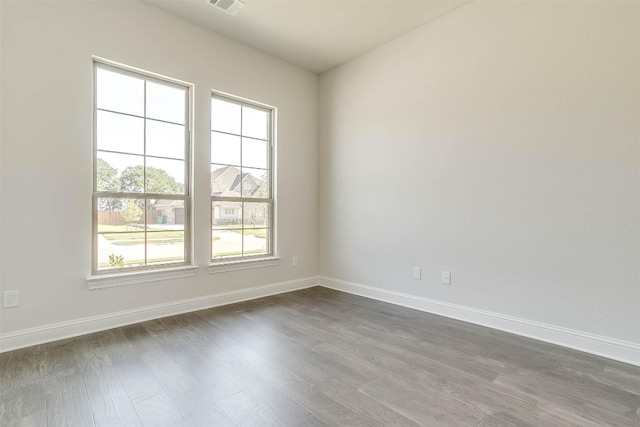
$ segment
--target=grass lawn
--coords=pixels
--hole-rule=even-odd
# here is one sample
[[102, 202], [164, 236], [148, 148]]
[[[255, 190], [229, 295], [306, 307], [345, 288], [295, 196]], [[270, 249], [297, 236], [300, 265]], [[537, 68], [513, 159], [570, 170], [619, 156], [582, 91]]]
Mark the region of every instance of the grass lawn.
[[[123, 225], [100, 225], [98, 231], [105, 238], [114, 244], [123, 245], [143, 244], [145, 240], [145, 233], [142, 228]], [[184, 231], [180, 230], [156, 228], [152, 228], [147, 233], [147, 243], [175, 243], [184, 241]]]
[[[176, 238], [159, 238], [161, 237], [154, 238], [154, 233], [149, 233], [147, 237], [147, 243], [150, 244], [178, 243], [183, 243], [184, 239], [182, 235]], [[144, 238], [140, 239], [122, 240], [117, 241], [112, 243], [115, 245], [125, 245], [144, 244]], [[222, 239], [216, 235], [213, 239], [214, 241]]]
[[265, 238], [267, 234], [268, 229], [254, 229], [246, 228], [242, 231], [244, 235], [253, 235], [257, 237], [261, 237]]
[[[153, 238], [147, 237], [147, 244], [160, 244], [177, 243], [181, 243], [184, 241], [183, 237], [175, 238]], [[111, 244], [118, 246], [124, 246], [141, 245], [145, 243], [144, 237], [141, 239], [127, 239], [113, 240]]]
[[240, 225], [232, 225], [230, 226], [217, 226], [213, 228], [213, 231], [220, 231], [224, 230], [236, 233], [238, 234], [251, 235], [258, 237], [266, 238], [267, 234], [267, 228], [258, 228], [244, 227], [244, 231]]
[[105, 233], [110, 232], [114, 233], [119, 232], [130, 232], [139, 230], [143, 230], [144, 225], [140, 224], [131, 226], [127, 225], [110, 225], [98, 224], [98, 233]]

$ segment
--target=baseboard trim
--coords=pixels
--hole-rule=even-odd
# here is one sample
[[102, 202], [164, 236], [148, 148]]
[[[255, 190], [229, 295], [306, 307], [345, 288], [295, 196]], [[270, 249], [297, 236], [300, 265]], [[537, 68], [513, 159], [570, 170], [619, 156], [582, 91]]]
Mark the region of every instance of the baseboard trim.
[[640, 345], [633, 343], [547, 324], [477, 309], [369, 286], [328, 277], [318, 277], [319, 284], [324, 287], [427, 312], [507, 332], [562, 346], [638, 366], [640, 366]]
[[145, 321], [244, 301], [307, 288], [317, 286], [318, 277], [310, 277], [300, 279], [209, 295], [134, 309], [57, 323], [8, 333], [0, 334], [0, 353], [44, 343], [73, 337]]
[[410, 308], [504, 331], [631, 364], [640, 367], [640, 345], [633, 343], [538, 322], [416, 296], [327, 277], [310, 277], [199, 297], [85, 318], [51, 324], [4, 334], [0, 334], [0, 353], [31, 346], [87, 334], [154, 319], [225, 305], [316, 286], [320, 286]]

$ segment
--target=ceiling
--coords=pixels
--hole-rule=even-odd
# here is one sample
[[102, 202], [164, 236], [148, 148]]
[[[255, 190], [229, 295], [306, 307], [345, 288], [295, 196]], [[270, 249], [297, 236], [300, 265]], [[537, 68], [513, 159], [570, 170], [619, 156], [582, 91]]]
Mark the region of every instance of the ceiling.
[[147, 3], [193, 23], [316, 73], [324, 72], [427, 23], [466, 4], [472, 0], [273, 0], [243, 0], [246, 5], [237, 15], [231, 16], [211, 5], [208, 0], [142, 0]]

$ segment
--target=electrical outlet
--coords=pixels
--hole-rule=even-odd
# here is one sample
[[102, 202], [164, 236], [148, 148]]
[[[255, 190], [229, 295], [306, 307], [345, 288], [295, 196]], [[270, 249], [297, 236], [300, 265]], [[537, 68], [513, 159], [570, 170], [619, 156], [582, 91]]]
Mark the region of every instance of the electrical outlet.
[[19, 304], [19, 291], [17, 290], [12, 290], [10, 291], [4, 291], [4, 295], [3, 306], [4, 308], [17, 307]]
[[421, 280], [421, 268], [419, 267], [414, 267], [413, 270], [413, 279], [417, 280]]
[[451, 273], [447, 271], [442, 271], [442, 284], [449, 285], [451, 285]]
[[297, 267], [298, 265], [298, 258], [299, 257], [296, 256], [292, 257], [292, 265], [293, 267]]

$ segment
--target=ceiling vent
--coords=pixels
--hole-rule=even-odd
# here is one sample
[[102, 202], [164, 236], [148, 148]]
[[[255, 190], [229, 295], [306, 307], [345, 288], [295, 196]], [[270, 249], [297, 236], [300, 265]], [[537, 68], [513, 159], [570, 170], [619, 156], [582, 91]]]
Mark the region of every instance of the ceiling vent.
[[233, 16], [237, 14], [246, 4], [239, 0], [210, 0], [210, 3], [217, 8], [222, 10], [228, 14]]

